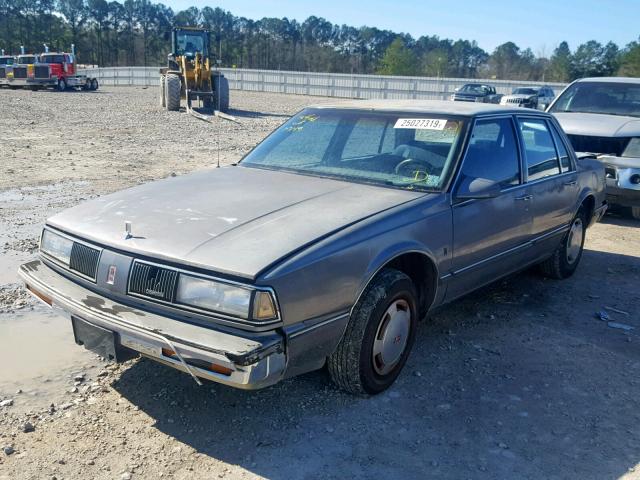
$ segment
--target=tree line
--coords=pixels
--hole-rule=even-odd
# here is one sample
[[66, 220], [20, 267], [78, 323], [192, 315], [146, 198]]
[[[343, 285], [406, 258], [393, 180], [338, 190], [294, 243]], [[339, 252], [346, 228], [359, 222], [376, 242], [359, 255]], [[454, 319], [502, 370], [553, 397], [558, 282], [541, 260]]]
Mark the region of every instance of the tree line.
[[284, 18], [265, 18], [254, 20], [236, 16], [220, 8], [193, 7], [177, 12], [161, 3], [153, 3], [148, 0], [126, 0], [122, 2], [102, 0], [0, 0], [0, 47], [8, 53], [18, 54], [21, 45], [29, 52], [41, 52], [45, 43], [51, 50], [69, 51], [71, 43], [75, 44], [79, 62], [101, 66], [154, 65], [165, 64], [170, 47], [171, 26], [203, 26], [212, 32], [211, 51], [220, 56], [222, 66], [227, 67], [365, 74], [407, 75], [567, 82], [579, 77], [613, 75], [640, 76], [640, 43], [636, 41], [622, 47], [610, 42], [604, 45], [594, 40], [579, 45], [572, 51], [567, 42], [562, 42], [551, 52], [533, 52], [530, 48], [522, 49], [512, 42], [505, 42], [490, 53], [480, 48], [475, 41], [443, 39], [436, 36], [425, 35], [415, 39], [411, 35], [365, 26], [359, 28], [334, 24], [323, 18], [312, 16], [301, 22]]

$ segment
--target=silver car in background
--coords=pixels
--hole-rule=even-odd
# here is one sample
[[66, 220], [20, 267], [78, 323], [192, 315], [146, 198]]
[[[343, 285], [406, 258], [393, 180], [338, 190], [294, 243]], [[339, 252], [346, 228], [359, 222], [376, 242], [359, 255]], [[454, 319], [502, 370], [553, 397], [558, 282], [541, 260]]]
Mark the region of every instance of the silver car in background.
[[580, 262], [587, 227], [604, 213], [604, 170], [597, 160], [578, 161], [559, 125], [550, 114], [476, 103], [413, 101], [356, 101], [308, 108], [294, 116], [235, 165], [150, 183], [83, 203], [47, 219], [41, 239], [39, 259], [21, 266], [20, 273], [29, 291], [70, 318], [77, 343], [117, 360], [135, 352], [200, 378], [252, 390], [326, 365], [335, 383], [349, 392], [375, 394], [389, 387], [402, 370], [414, 342], [418, 320], [433, 309], [513, 272], [535, 265], [553, 279], [571, 276]]
[[537, 87], [519, 87], [514, 89], [512, 94], [503, 96], [500, 100], [500, 104], [515, 107], [523, 107], [544, 110], [551, 104], [555, 97], [553, 90], [549, 87], [545, 86]]
[[605, 166], [607, 199], [610, 204], [629, 208], [633, 218], [640, 220], [640, 78], [614, 78], [587, 78], [578, 80], [569, 85], [548, 109], [558, 120], [571, 141], [575, 151], [594, 153]]

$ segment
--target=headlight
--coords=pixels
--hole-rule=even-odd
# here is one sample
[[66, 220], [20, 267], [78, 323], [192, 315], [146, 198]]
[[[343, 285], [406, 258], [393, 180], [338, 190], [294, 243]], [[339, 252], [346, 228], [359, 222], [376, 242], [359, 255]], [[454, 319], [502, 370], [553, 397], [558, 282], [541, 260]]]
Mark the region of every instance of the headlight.
[[73, 245], [73, 241], [67, 238], [52, 232], [52, 231], [45, 229], [42, 235], [40, 249], [44, 253], [49, 255], [68, 266], [69, 265], [71, 252]]
[[631, 138], [627, 146], [622, 154], [623, 157], [631, 157], [640, 158], [640, 137], [635, 137]]
[[228, 284], [183, 274], [181, 274], [178, 281], [178, 285], [175, 299], [178, 303], [216, 312], [227, 314], [249, 320], [252, 301], [254, 295], [253, 319], [263, 321], [277, 319], [277, 314], [274, 300], [269, 292], [257, 291], [248, 288]]

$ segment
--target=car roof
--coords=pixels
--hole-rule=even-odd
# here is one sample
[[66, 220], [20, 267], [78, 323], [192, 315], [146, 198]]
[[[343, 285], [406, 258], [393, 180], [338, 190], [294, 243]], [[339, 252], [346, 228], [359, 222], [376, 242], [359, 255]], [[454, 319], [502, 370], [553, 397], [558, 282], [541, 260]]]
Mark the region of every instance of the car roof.
[[590, 77], [586, 78], [582, 78], [575, 81], [578, 82], [598, 82], [619, 83], [627, 83], [640, 84], [640, 78], [636, 77]]
[[328, 108], [337, 109], [351, 109], [370, 110], [386, 112], [395, 112], [443, 114], [465, 116], [469, 117], [483, 115], [512, 113], [525, 114], [539, 114], [551, 116], [538, 110], [526, 110], [502, 105], [471, 102], [460, 102], [437, 100], [346, 100], [344, 101], [327, 104], [313, 105], [309, 108], [328, 109]]

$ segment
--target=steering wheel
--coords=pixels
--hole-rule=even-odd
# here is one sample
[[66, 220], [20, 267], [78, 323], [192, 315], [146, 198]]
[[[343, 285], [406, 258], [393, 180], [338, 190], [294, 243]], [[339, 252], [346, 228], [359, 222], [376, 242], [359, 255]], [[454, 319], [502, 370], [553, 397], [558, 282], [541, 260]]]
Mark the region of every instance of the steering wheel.
[[[409, 158], [406, 158], [397, 164], [394, 170], [396, 175], [407, 177], [412, 177], [416, 180], [426, 180], [431, 174], [431, 165], [426, 161]], [[420, 178], [421, 174], [425, 175], [421, 178]]]

